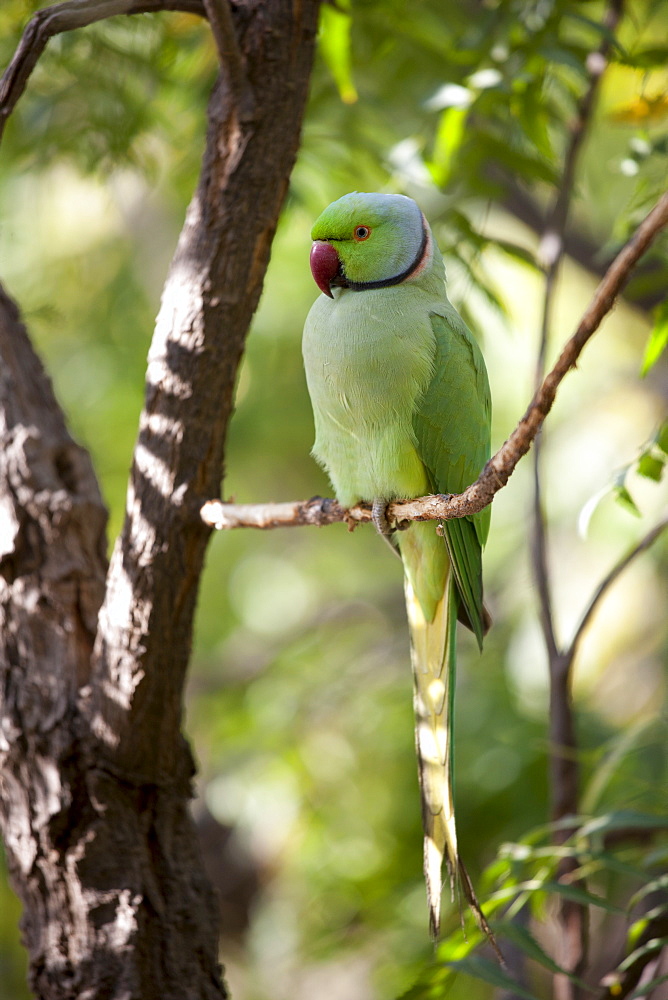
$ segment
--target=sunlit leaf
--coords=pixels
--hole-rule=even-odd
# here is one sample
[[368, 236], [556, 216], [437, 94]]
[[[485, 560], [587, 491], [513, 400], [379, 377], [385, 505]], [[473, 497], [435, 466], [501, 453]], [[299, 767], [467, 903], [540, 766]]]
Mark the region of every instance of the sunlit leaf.
[[432, 161], [427, 163], [435, 183], [442, 187], [446, 185], [450, 177], [453, 164], [461, 145], [468, 112], [466, 107], [451, 106], [445, 109], [441, 114], [433, 148]]
[[644, 454], [639, 460], [637, 468], [639, 475], [657, 482], [661, 481], [664, 468], [664, 463], [661, 459], [657, 458], [650, 454]]
[[668, 903], [663, 904], [655, 907], [648, 911], [639, 919], [630, 926], [627, 937], [630, 944], [634, 945], [645, 931], [650, 922], [663, 915], [668, 913]]
[[642, 516], [640, 511], [625, 485], [616, 485], [613, 489], [613, 493], [617, 502], [629, 512], [635, 516], [640, 517]]
[[668, 344], [668, 299], [655, 310], [655, 321], [646, 346], [641, 366], [641, 375], [645, 376], [658, 360]]
[[356, 103], [358, 96], [352, 74], [351, 29], [353, 19], [347, 10], [326, 3], [321, 6], [321, 16], [319, 42], [323, 57], [337, 85], [341, 99], [348, 104]]

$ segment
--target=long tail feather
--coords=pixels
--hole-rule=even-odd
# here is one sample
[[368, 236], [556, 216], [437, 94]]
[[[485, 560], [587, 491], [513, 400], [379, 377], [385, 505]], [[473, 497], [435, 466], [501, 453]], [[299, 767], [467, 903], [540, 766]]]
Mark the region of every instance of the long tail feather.
[[481, 908], [468, 873], [458, 853], [453, 794], [453, 713], [456, 672], [455, 632], [459, 605], [454, 574], [448, 564], [442, 596], [436, 604], [431, 621], [426, 618], [411, 581], [417, 579], [410, 548], [404, 544], [402, 553], [405, 565], [405, 593], [411, 639], [411, 653], [414, 681], [414, 702], [416, 722], [416, 745], [419, 769], [424, 837], [424, 868], [431, 932], [435, 939], [439, 936], [442, 887], [442, 864], [446, 861], [453, 897], [456, 887], [460, 886], [479, 926], [488, 939], [502, 964], [503, 960], [492, 932]]
[[456, 602], [452, 593], [452, 574], [448, 573], [444, 594], [438, 604], [432, 621], [427, 621], [409, 579], [405, 579], [406, 600], [411, 637], [416, 725], [416, 744], [421, 792], [424, 836], [424, 865], [431, 929], [435, 937], [439, 934], [443, 859], [447, 861], [451, 884], [454, 889], [458, 863], [458, 856], [452, 785], [452, 729], [451, 722], [455, 664], [454, 633], [456, 618]]

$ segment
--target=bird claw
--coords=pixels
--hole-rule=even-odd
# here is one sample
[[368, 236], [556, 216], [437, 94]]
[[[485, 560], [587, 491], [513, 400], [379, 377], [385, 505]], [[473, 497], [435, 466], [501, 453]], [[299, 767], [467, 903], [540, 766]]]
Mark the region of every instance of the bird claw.
[[374, 498], [372, 505], [371, 516], [376, 529], [381, 536], [388, 538], [392, 535], [392, 529], [386, 515], [388, 505], [387, 501], [380, 498]]

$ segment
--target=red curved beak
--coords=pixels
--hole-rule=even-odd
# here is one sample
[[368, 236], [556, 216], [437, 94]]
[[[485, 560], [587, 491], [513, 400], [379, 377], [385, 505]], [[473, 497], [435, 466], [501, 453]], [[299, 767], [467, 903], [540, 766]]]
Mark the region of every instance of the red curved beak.
[[317, 240], [313, 242], [310, 254], [310, 265], [313, 277], [320, 290], [329, 297], [333, 298], [331, 283], [340, 274], [340, 260], [334, 247], [328, 242]]

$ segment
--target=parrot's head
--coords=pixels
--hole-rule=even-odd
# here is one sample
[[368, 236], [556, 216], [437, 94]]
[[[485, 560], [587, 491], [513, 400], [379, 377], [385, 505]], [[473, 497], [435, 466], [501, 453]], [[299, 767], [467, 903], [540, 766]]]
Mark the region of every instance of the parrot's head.
[[329, 205], [316, 221], [311, 232], [313, 243], [310, 258], [310, 265], [315, 282], [324, 294], [333, 298], [332, 287], [343, 287], [358, 291], [398, 284], [419, 274], [431, 258], [432, 241], [429, 227], [419, 207], [412, 199], [402, 195], [356, 192], [346, 195]]

